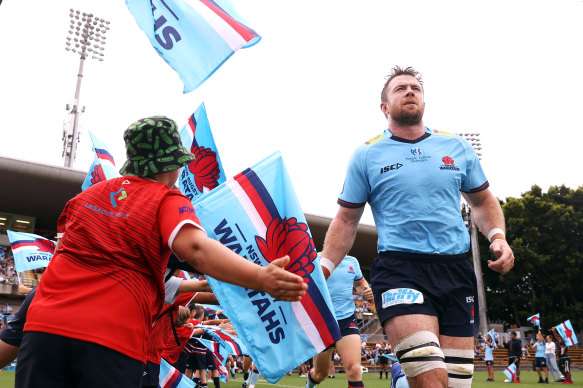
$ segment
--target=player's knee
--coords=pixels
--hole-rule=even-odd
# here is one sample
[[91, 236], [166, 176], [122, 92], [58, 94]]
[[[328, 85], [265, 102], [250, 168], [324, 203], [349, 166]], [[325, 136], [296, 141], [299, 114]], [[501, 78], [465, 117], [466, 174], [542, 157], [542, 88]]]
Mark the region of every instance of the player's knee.
[[328, 371], [318, 370], [318, 368], [312, 368], [308, 373], [309, 377], [314, 383], [318, 384], [325, 380], [328, 375]]
[[440, 347], [438, 337], [433, 333], [429, 331], [422, 331], [409, 335], [398, 342], [394, 348], [397, 356], [401, 364], [401, 368], [407, 377], [415, 377], [421, 374], [434, 369], [446, 369], [444, 354]]
[[344, 365], [347, 378], [350, 381], [360, 380], [362, 376], [362, 372], [361, 365], [358, 363], [353, 363], [349, 364]]
[[447, 371], [448, 371], [448, 386], [454, 388], [466, 388], [471, 387], [474, 368], [473, 359], [474, 357], [473, 350], [469, 349], [461, 350], [463, 349], [443, 349]]

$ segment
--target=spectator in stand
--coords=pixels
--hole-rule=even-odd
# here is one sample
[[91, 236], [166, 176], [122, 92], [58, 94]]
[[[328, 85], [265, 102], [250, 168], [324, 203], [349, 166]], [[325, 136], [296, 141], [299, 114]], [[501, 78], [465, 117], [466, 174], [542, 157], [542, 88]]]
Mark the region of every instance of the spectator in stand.
[[[537, 373], [539, 377], [539, 383], [549, 383], [548, 380], [548, 370], [546, 365], [545, 350], [545, 344], [543, 336], [539, 330], [536, 337], [536, 342], [532, 338], [530, 342], [530, 346], [535, 349], [535, 365]], [[544, 382], [543, 382], [541, 370], [544, 370], [545, 374], [545, 378]]]
[[563, 381], [564, 379], [557, 365], [556, 358], [556, 346], [551, 335], [547, 335], [546, 338], [547, 341], [545, 345], [545, 356], [547, 363], [547, 367], [551, 373], [553, 381]]
[[510, 342], [503, 342], [503, 346], [508, 349], [508, 366], [515, 362], [516, 368], [516, 377], [514, 382], [520, 382], [520, 361], [522, 354], [522, 346], [521, 341], [517, 338], [517, 334], [514, 330], [510, 334]]

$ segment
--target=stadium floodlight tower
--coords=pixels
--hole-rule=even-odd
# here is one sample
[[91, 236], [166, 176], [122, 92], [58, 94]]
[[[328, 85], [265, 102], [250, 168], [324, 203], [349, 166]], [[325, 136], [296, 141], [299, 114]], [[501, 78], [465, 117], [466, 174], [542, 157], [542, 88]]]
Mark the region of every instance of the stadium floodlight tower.
[[91, 58], [99, 61], [103, 61], [104, 53], [104, 47], [106, 43], [106, 34], [109, 29], [110, 22], [95, 16], [91, 13], [80, 12], [79, 10], [70, 9], [70, 24], [65, 48], [66, 50], [79, 55], [80, 59], [75, 93], [73, 103], [66, 105], [66, 109], [69, 119], [63, 131], [63, 154], [65, 167], [72, 167], [76, 154], [77, 144], [79, 140], [79, 115], [84, 111], [84, 107], [80, 109], [79, 104], [79, 98], [85, 58]]
[[[480, 254], [478, 239], [478, 230], [473, 217], [470, 207], [464, 203], [464, 208], [466, 216], [466, 220], [470, 234], [474, 271], [476, 276], [477, 282], [478, 299], [480, 324], [480, 331], [484, 336], [488, 331], [487, 327], [486, 300]], [[480, 133], [461, 133], [457, 135], [464, 137], [474, 149], [480, 161], [482, 158], [480, 137]]]

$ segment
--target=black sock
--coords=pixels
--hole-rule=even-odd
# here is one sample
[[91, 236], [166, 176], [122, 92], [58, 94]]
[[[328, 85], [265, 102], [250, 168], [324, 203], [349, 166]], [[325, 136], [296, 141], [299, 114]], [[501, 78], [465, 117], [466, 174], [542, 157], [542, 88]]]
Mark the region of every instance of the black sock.
[[215, 388], [220, 388], [220, 378], [218, 377], [214, 377], [212, 378], [214, 385]]
[[382, 373], [383, 373], [381, 370], [379, 378], [382, 379]]
[[388, 371], [385, 371], [385, 378], [388, 379]]
[[348, 388], [364, 388], [364, 384], [362, 380], [358, 381], [348, 381]]
[[247, 370], [248, 371], [244, 371], [243, 380], [246, 381], [247, 381], [247, 380], [249, 376], [249, 371]]
[[199, 386], [200, 384], [200, 378], [194, 377], [192, 378], [193, 382], [194, 380], [195, 386]]

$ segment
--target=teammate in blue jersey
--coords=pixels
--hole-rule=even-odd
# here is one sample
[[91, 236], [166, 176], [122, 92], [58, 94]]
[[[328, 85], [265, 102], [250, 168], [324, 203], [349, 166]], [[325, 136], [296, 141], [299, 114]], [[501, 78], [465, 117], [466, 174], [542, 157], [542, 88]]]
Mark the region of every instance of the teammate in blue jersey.
[[461, 137], [430, 130], [422, 122], [425, 105], [421, 75], [413, 69], [395, 67], [383, 87], [380, 106], [388, 122], [387, 130], [359, 147], [351, 157], [343, 189], [338, 200], [340, 207], [327, 232], [321, 261], [325, 275], [332, 273], [351, 247], [366, 203], [371, 206], [378, 233], [378, 257], [371, 266], [371, 282], [378, 316], [412, 387], [469, 387], [472, 381], [474, 320], [475, 280], [473, 269], [466, 255], [469, 248], [469, 236], [460, 212], [460, 192], [471, 207], [476, 224], [491, 243], [490, 248], [497, 259], [488, 261], [488, 268], [503, 274], [513, 268], [514, 256], [505, 239], [504, 218], [498, 199], [488, 190], [489, 185], [473, 148]]
[[[327, 284], [334, 310], [341, 332], [342, 338], [334, 344], [342, 360], [348, 382], [348, 388], [355, 388], [364, 387], [362, 380], [360, 334], [355, 313], [355, 305], [353, 297], [353, 289], [373, 303], [373, 293], [367, 281], [363, 276], [357, 259], [351, 256], [346, 256], [327, 280]], [[313, 388], [328, 376], [333, 348], [329, 348], [317, 355], [315, 360], [314, 367], [308, 372], [306, 388]]]

